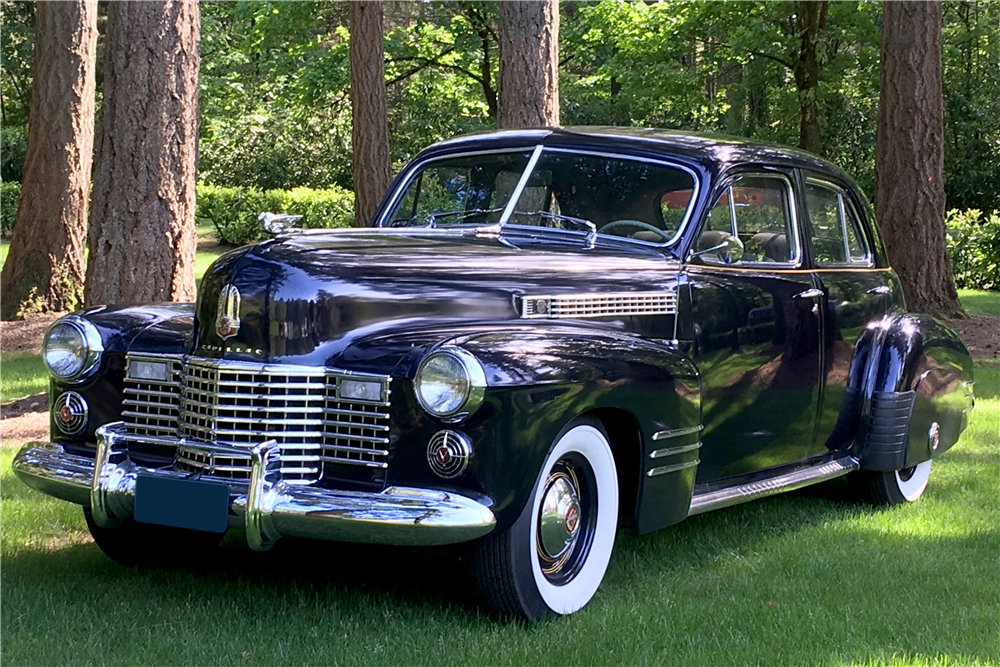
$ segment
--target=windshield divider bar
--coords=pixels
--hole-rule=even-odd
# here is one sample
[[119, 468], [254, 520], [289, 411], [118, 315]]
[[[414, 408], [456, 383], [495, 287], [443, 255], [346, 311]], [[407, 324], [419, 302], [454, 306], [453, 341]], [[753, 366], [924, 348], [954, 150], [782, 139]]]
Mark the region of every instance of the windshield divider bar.
[[543, 146], [539, 143], [535, 148], [523, 173], [513, 192], [501, 217], [497, 224], [501, 230], [515, 211], [516, 205], [522, 194], [543, 150]]

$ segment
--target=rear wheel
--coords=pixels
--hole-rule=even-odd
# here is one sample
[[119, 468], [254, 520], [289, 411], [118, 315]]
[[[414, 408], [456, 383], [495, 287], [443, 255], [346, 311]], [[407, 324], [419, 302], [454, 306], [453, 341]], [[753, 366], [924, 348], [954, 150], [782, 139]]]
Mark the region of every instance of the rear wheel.
[[892, 506], [915, 501], [922, 495], [928, 484], [932, 461], [927, 460], [912, 467], [892, 472], [860, 471], [852, 474], [851, 484], [859, 498], [874, 505]]
[[122, 564], [131, 566], [145, 564], [168, 565], [186, 562], [194, 557], [203, 557], [216, 548], [224, 537], [224, 533], [213, 533], [139, 523], [128, 517], [118, 528], [104, 528], [96, 524], [89, 509], [84, 507], [84, 514], [89, 531], [100, 549], [109, 557]]
[[489, 605], [502, 614], [536, 621], [551, 613], [570, 614], [585, 606], [591, 599], [602, 581], [610, 559], [617, 527], [618, 507], [618, 489], [615, 463], [607, 437], [597, 421], [578, 420], [566, 428], [553, 445], [543, 465], [528, 503], [514, 525], [503, 533], [485, 538], [476, 545], [475, 574], [480, 592]]

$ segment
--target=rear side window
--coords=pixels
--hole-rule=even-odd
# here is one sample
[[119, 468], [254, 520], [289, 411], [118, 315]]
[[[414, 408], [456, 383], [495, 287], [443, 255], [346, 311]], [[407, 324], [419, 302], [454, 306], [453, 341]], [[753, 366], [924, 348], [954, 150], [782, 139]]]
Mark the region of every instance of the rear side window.
[[855, 265], [870, 265], [870, 253], [861, 229], [857, 213], [852, 203], [842, 190], [832, 185], [810, 180], [806, 186], [806, 202], [809, 219], [812, 255], [817, 266]]

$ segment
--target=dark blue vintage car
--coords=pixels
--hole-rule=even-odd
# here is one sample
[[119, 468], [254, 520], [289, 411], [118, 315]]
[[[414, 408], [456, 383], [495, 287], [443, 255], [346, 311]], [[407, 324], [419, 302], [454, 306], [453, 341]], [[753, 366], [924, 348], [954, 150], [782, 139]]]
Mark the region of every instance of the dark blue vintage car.
[[858, 498], [887, 505], [917, 500], [928, 483], [932, 460], [957, 443], [973, 403], [971, 358], [959, 337], [930, 317], [907, 314], [869, 205], [850, 178], [826, 161], [793, 149], [672, 132], [585, 128], [491, 133], [441, 142], [424, 151], [398, 176], [369, 229], [295, 231], [273, 223], [277, 238], [221, 256], [202, 280], [198, 304], [98, 307], [58, 320], [47, 333], [43, 352], [51, 377], [51, 443], [29, 443], [13, 466], [25, 484], [82, 506], [95, 542], [111, 557], [129, 564], [214, 547], [228, 528], [244, 529], [250, 549], [266, 550], [283, 536], [402, 545], [469, 544], [472, 575], [487, 602], [500, 613], [531, 618], [574, 612], [588, 603], [602, 581], [619, 527], [645, 533], [703, 512], [846, 475]]

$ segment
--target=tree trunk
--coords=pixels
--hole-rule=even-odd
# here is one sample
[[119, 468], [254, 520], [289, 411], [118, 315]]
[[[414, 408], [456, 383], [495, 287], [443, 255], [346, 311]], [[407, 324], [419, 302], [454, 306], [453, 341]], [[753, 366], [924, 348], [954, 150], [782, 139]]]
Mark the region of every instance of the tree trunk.
[[799, 98], [800, 118], [800, 148], [821, 155], [823, 151], [818, 118], [818, 86], [821, 67], [818, 46], [821, 33], [825, 26], [830, 1], [799, 0], [795, 17], [796, 28], [801, 39], [801, 44], [798, 58], [793, 69]]
[[33, 76], [27, 143], [22, 183], [9, 255], [2, 273], [3, 288], [0, 308], [2, 319], [12, 319], [20, 314], [41, 310], [73, 310], [81, 303], [85, 270], [84, 250], [94, 131], [95, 73], [97, 1], [93, 0], [76, 0], [72, 2], [38, 2], [35, 7]]
[[499, 3], [500, 37], [499, 94], [498, 123], [499, 128], [559, 126], [558, 49], [559, 9], [557, 0], [508, 0]]
[[389, 147], [383, 41], [383, 6], [381, 0], [356, 0], [349, 3], [352, 123], [353, 149], [353, 169], [355, 196], [355, 226], [362, 227], [369, 225], [374, 214], [391, 181], [391, 165]]
[[161, 2], [110, 2], [107, 8], [103, 100], [94, 182], [85, 297], [88, 305], [119, 302], [192, 301], [195, 296], [195, 192], [198, 145], [199, 8], [196, 2], [168, 0]]
[[884, 3], [880, 69], [880, 94], [876, 156], [876, 210], [890, 259], [901, 280], [909, 309], [948, 317], [963, 312], [958, 301], [946, 247], [944, 222], [945, 196], [943, 173], [943, 129], [941, 3], [906, 0]]

